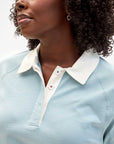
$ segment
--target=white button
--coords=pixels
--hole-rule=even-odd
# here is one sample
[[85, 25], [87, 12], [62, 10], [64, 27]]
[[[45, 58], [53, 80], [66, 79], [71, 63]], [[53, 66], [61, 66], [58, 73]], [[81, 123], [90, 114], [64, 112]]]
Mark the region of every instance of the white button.
[[57, 76], [58, 75], [63, 71], [59, 69], [57, 70], [56, 71]]
[[47, 87], [51, 90], [53, 90], [54, 86], [51, 84]]
[[61, 72], [58, 70], [55, 72], [58, 74]]

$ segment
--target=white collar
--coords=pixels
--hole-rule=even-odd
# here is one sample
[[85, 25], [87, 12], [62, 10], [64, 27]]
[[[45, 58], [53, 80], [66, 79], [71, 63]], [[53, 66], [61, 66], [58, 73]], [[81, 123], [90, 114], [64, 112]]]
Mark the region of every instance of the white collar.
[[[82, 85], [85, 84], [90, 75], [92, 74], [96, 67], [99, 61], [99, 57], [98, 53], [94, 53], [93, 50], [88, 50], [87, 52], [86, 50], [74, 64], [72, 67], [64, 68], [67, 73]], [[35, 48], [35, 49], [30, 51], [25, 57], [22, 62], [22, 63], [19, 68], [17, 72], [19, 74], [27, 71], [32, 67], [38, 64], [38, 55], [40, 44]]]

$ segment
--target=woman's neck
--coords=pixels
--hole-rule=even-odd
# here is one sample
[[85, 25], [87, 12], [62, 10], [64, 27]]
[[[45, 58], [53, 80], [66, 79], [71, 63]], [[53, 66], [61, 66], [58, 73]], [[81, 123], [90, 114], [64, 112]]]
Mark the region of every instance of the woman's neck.
[[40, 41], [40, 45], [41, 43], [40, 48], [40, 60], [41, 64], [45, 64], [56, 65], [54, 66], [58, 65], [63, 67], [67, 67], [72, 66], [75, 61], [79, 58], [78, 52], [76, 48], [76, 47], [73, 42], [73, 38], [70, 28], [67, 27], [66, 29], [65, 27], [54, 31], [49, 34], [48, 33], [48, 37], [45, 36], [45, 38], [43, 37]]

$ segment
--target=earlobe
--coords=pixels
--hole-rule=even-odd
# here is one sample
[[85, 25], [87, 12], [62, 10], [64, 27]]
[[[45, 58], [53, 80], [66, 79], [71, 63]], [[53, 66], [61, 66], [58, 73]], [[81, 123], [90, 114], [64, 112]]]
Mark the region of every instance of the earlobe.
[[70, 13], [67, 6], [65, 6], [65, 10], [66, 14], [68, 17], [72, 15]]
[[72, 18], [70, 12], [69, 13], [68, 8], [69, 7], [65, 6], [66, 15], [67, 19], [67, 21], [70, 21]]

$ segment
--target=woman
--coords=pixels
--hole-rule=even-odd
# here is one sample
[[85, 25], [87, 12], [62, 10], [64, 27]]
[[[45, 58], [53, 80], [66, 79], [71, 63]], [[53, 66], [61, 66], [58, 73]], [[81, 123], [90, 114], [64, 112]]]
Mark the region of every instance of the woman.
[[114, 33], [114, 5], [113, 0], [52, 0], [17, 0], [11, 11], [10, 19], [13, 19], [16, 28], [16, 33], [22, 35], [28, 39], [28, 43], [29, 51], [22, 52], [1, 62], [0, 65], [0, 138], [0, 144], [114, 144], [114, 68], [102, 58], [99, 55], [107, 56], [112, 53], [112, 45], [113, 41], [112, 37]]

